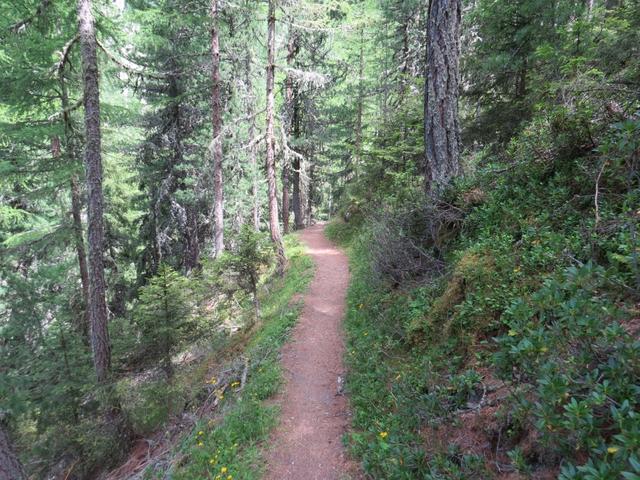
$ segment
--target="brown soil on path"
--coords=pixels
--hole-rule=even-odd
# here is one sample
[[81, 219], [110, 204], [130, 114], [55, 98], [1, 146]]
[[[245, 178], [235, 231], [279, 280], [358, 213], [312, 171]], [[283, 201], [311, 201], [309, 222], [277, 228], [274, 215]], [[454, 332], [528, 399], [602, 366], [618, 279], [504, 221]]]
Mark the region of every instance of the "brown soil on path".
[[357, 477], [357, 468], [346, 457], [341, 439], [349, 423], [346, 397], [341, 394], [339, 382], [344, 378], [342, 321], [345, 309], [345, 300], [349, 279], [348, 262], [346, 256], [324, 237], [324, 225], [316, 225], [301, 232], [300, 237], [316, 265], [315, 276], [305, 297], [302, 314], [292, 334], [292, 339], [282, 348], [282, 362], [286, 383], [282, 393], [275, 400], [281, 407], [281, 420], [270, 440], [266, 456], [268, 468], [265, 478], [269, 480], [334, 480]]

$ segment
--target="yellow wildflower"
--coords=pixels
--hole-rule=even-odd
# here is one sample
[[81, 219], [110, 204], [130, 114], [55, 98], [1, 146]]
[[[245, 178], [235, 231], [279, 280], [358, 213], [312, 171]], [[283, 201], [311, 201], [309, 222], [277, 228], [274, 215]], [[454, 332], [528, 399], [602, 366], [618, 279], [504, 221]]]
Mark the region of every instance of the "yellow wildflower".
[[384, 431], [383, 431], [379, 433], [379, 436], [383, 439], [384, 439], [388, 436], [388, 432]]
[[610, 454], [615, 454], [619, 449], [620, 448], [614, 446], [612, 447], [607, 448], [607, 452]]
[[197, 443], [198, 448], [199, 447], [202, 447], [204, 445], [203, 442], [202, 443], [201, 441]]
[[198, 434], [200, 436], [204, 435], [204, 432], [203, 431], [199, 431]]
[[222, 474], [226, 473], [228, 471], [227, 467], [222, 467], [220, 471], [221, 471]]

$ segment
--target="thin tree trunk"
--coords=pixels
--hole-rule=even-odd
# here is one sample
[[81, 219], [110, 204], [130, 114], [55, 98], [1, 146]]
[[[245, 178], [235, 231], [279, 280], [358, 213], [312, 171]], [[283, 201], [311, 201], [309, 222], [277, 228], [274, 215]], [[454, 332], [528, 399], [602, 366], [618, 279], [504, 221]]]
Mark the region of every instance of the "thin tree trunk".
[[104, 230], [100, 119], [100, 109], [95, 29], [90, 0], [78, 0], [78, 11], [84, 87], [85, 146], [84, 159], [85, 164], [88, 199], [89, 287], [89, 317], [91, 329], [91, 340], [94, 363], [98, 381], [103, 384], [108, 378], [110, 370], [111, 354], [107, 320], [107, 311], [105, 294], [104, 265], [103, 251], [104, 247]]
[[255, 231], [260, 231], [260, 205], [258, 193], [259, 191], [259, 175], [257, 163], [257, 158], [255, 132], [255, 111], [254, 107], [255, 97], [251, 94], [253, 91], [253, 86], [251, 78], [251, 64], [252, 60], [250, 51], [248, 51], [245, 61], [245, 67], [246, 109], [248, 121], [249, 160], [252, 178], [251, 186], [252, 204], [252, 218]]
[[83, 229], [81, 215], [81, 204], [79, 186], [77, 176], [74, 174], [71, 179], [71, 195], [72, 211], [74, 239], [80, 274], [83, 303], [83, 320], [80, 326], [80, 332], [85, 338], [89, 338], [89, 327], [90, 323], [88, 306], [89, 302], [89, 278], [83, 233]]
[[14, 451], [13, 447], [8, 434], [5, 429], [5, 427], [0, 418], [0, 480], [25, 480], [27, 477], [22, 465]]
[[213, 142], [212, 146], [213, 154], [213, 172], [214, 206], [213, 210], [214, 224], [214, 241], [215, 255], [218, 256], [224, 249], [224, 221], [223, 217], [224, 207], [223, 176], [222, 123], [222, 113], [220, 83], [220, 56], [218, 23], [219, 13], [218, 0], [211, 0], [211, 19], [212, 23], [211, 32], [212, 78], [212, 112]]
[[199, 242], [198, 233], [197, 210], [195, 206], [188, 205], [185, 209], [186, 211], [186, 218], [185, 235], [186, 251], [184, 255], [184, 267], [187, 273], [198, 267], [199, 263], [200, 246]]
[[[90, 323], [88, 306], [89, 304], [89, 277], [83, 232], [83, 227], [81, 215], [82, 206], [80, 192], [77, 175], [74, 173], [71, 178], [70, 183], [73, 228], [74, 240], [80, 275], [83, 307], [82, 318], [78, 327], [79, 332], [87, 342], [90, 342]], [[61, 105], [63, 113], [63, 120], [65, 136], [65, 147], [66, 153], [72, 165], [72, 169], [76, 167], [77, 157], [77, 146], [73, 136], [73, 129], [69, 109], [69, 103], [68, 92], [64, 76], [64, 63], [59, 72], [59, 77], [61, 92]]]
[[277, 199], [276, 182], [275, 148], [274, 119], [275, 100], [274, 95], [275, 59], [275, 0], [269, 0], [268, 17], [268, 38], [267, 42], [268, 54], [268, 59], [266, 85], [267, 100], [266, 117], [266, 169], [268, 188], [269, 219], [271, 238], [276, 247], [277, 263], [277, 271], [279, 275], [283, 275], [286, 268], [286, 258], [280, 230]]
[[294, 158], [292, 165], [292, 181], [293, 185], [292, 202], [292, 206], [294, 214], [294, 221], [295, 229], [298, 230], [304, 228], [304, 218], [302, 210], [302, 202], [300, 185], [301, 181], [300, 170], [302, 166], [299, 158]]
[[437, 195], [451, 180], [460, 173], [459, 150], [460, 143], [458, 117], [459, 62], [461, 13], [461, 0], [430, 0], [427, 33], [427, 59], [425, 89], [425, 138], [426, 160], [426, 190]]
[[251, 192], [253, 201], [252, 210], [252, 215], [254, 228], [256, 231], [260, 231], [260, 204], [259, 200], [258, 175], [257, 159], [256, 146], [254, 145], [255, 139], [255, 121], [252, 117], [249, 129], [249, 140], [251, 144], [249, 152], [249, 157], [252, 174], [252, 181]]
[[[285, 84], [285, 107], [286, 129], [287, 137], [286, 142], [290, 138], [294, 130], [295, 118], [295, 107], [294, 105], [297, 100], [295, 97], [294, 77], [291, 73], [287, 72]], [[289, 194], [291, 170], [289, 160], [285, 154], [282, 172], [283, 189], [282, 194], [282, 210], [283, 228], [285, 234], [289, 232], [289, 223], [290, 209]], [[293, 26], [290, 26], [289, 38], [287, 52], [287, 66], [292, 67], [294, 61], [298, 51], [298, 35]]]
[[283, 233], [288, 235], [289, 231], [289, 223], [290, 201], [289, 193], [290, 183], [290, 173], [289, 160], [286, 158], [283, 159], [282, 176], [282, 213]]
[[358, 178], [362, 155], [363, 124], [364, 94], [364, 90], [363, 86], [364, 82], [364, 29], [360, 28], [360, 35], [359, 63], [358, 68], [358, 96], [356, 116], [355, 141], [355, 146], [354, 171], [356, 178]]
[[315, 169], [315, 165], [312, 158], [311, 161], [309, 171], [309, 182], [307, 195], [306, 212], [306, 221], [307, 225], [312, 225], [313, 207], [313, 202], [315, 197], [314, 192]]
[[[298, 230], [304, 228], [304, 218], [302, 204], [301, 181], [301, 175], [302, 161], [299, 157], [295, 157], [292, 164], [293, 173], [293, 207], [295, 228]], [[293, 119], [293, 138], [300, 138], [301, 134], [301, 121], [300, 100], [297, 96], [297, 92], [294, 92]]]

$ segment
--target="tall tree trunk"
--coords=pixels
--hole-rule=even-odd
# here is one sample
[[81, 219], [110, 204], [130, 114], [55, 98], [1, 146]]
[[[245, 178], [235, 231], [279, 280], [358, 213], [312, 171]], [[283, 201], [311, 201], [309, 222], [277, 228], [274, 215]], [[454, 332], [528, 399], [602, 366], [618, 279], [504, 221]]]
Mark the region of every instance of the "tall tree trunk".
[[[292, 196], [295, 228], [299, 230], [303, 228], [305, 223], [302, 204], [301, 179], [302, 160], [296, 156], [293, 160], [292, 164], [293, 198]], [[297, 89], [294, 92], [293, 117], [293, 137], [297, 139], [301, 137], [301, 107]]]
[[[287, 137], [285, 141], [292, 137], [296, 120], [295, 115], [295, 103], [297, 102], [295, 88], [295, 81], [291, 72], [287, 72], [285, 83], [285, 108], [286, 130]], [[290, 162], [285, 154], [282, 172], [283, 185], [282, 200], [282, 214], [284, 233], [289, 233], [289, 217], [290, 211], [289, 192], [291, 176]], [[299, 49], [298, 42], [298, 34], [294, 27], [290, 25], [290, 29], [286, 60], [288, 68], [292, 67]]]
[[91, 340], [94, 363], [98, 381], [103, 384], [108, 378], [110, 370], [111, 353], [107, 321], [107, 311], [105, 294], [104, 265], [103, 251], [104, 245], [103, 195], [102, 186], [101, 136], [100, 127], [100, 109], [95, 29], [90, 0], [78, 0], [78, 12], [83, 74], [84, 96], [85, 138], [84, 161], [85, 165], [88, 199], [88, 232], [89, 254], [89, 317], [91, 329]]
[[426, 190], [437, 195], [452, 179], [460, 173], [459, 148], [460, 143], [458, 115], [459, 63], [461, 14], [461, 0], [430, 0], [427, 33], [427, 56], [425, 90], [425, 138], [426, 160]]
[[220, 57], [218, 23], [219, 17], [219, 11], [218, 0], [211, 0], [211, 19], [212, 23], [211, 30], [212, 80], [212, 112], [213, 142], [212, 146], [213, 154], [213, 172], [214, 206], [213, 210], [214, 224], [214, 241], [215, 255], [218, 256], [224, 249], [224, 223], [223, 214], [224, 202], [223, 181], [222, 118], [221, 92], [220, 85]]
[[[74, 173], [71, 178], [70, 185], [74, 240], [81, 282], [83, 309], [81, 320], [78, 326], [78, 331], [88, 343], [90, 341], [90, 323], [88, 307], [89, 303], [89, 277], [83, 232], [83, 227], [81, 215], [82, 209], [80, 191], [77, 175]], [[64, 62], [59, 70], [59, 77], [61, 96], [61, 104], [63, 115], [63, 120], [65, 137], [65, 148], [67, 156], [72, 165], [72, 169], [76, 167], [77, 157], [77, 146], [74, 135], [69, 109], [70, 107], [67, 87], [64, 77]], [[53, 156], [57, 156], [55, 151]]]
[[259, 181], [259, 175], [257, 163], [256, 139], [255, 114], [255, 98], [252, 94], [253, 90], [253, 83], [251, 79], [251, 70], [252, 58], [251, 51], [248, 49], [245, 61], [245, 87], [246, 91], [245, 96], [246, 110], [248, 121], [249, 160], [251, 172], [252, 218], [255, 231], [260, 231], [260, 205], [258, 193]]
[[268, 59], [266, 85], [267, 102], [266, 113], [266, 170], [268, 189], [269, 219], [271, 238], [276, 247], [277, 263], [277, 271], [279, 275], [283, 275], [286, 268], [286, 258], [280, 230], [277, 199], [276, 182], [275, 148], [274, 119], [275, 100], [274, 93], [275, 61], [275, 0], [269, 0], [268, 15], [268, 37], [267, 41]]
[[22, 465], [19, 460], [14, 450], [7, 432], [6, 431], [1, 418], [0, 420], [0, 480], [25, 480], [27, 477]]
[[309, 182], [307, 195], [306, 212], [306, 221], [307, 225], [312, 225], [313, 209], [313, 204], [315, 197], [314, 187], [315, 175], [315, 166], [313, 157], [310, 162], [309, 175]]
[[83, 318], [82, 323], [79, 327], [80, 332], [85, 338], [89, 338], [90, 324], [88, 304], [89, 304], [89, 278], [83, 233], [83, 229], [81, 217], [81, 203], [79, 187], [77, 176], [74, 174], [71, 179], [71, 197], [73, 225], [74, 240], [81, 281], [82, 295], [84, 305]]
[[290, 202], [289, 192], [290, 184], [290, 179], [291, 171], [290, 173], [289, 159], [283, 157], [282, 176], [282, 213], [283, 233], [288, 235], [289, 231], [289, 224]]
[[354, 171], [356, 178], [358, 178], [362, 155], [363, 123], [364, 97], [364, 29], [360, 28], [360, 42], [358, 66], [358, 95], [356, 116], [355, 135]]
[[260, 231], [260, 215], [259, 186], [257, 156], [255, 141], [255, 120], [252, 112], [252, 117], [250, 121], [249, 132], [249, 142], [251, 143], [249, 153], [249, 157], [252, 176], [252, 180], [251, 191], [253, 203], [252, 206], [252, 215], [254, 228], [256, 231]]

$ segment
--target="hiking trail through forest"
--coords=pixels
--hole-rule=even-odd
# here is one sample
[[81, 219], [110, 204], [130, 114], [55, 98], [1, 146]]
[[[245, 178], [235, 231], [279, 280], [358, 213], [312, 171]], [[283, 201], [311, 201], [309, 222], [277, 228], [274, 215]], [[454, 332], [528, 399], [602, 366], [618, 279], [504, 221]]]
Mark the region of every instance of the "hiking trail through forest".
[[280, 423], [272, 435], [266, 452], [267, 466], [266, 480], [289, 479], [328, 480], [350, 478], [357, 478], [357, 467], [347, 459], [342, 442], [342, 436], [349, 423], [347, 401], [341, 390], [345, 373], [342, 359], [344, 350], [342, 323], [345, 310], [346, 293], [349, 281], [348, 258], [324, 236], [324, 225], [316, 225], [301, 231], [300, 236], [316, 266], [315, 274], [308, 291], [304, 297], [304, 308], [290, 340], [282, 349], [282, 363], [285, 379], [285, 387], [275, 400], [281, 407]]

